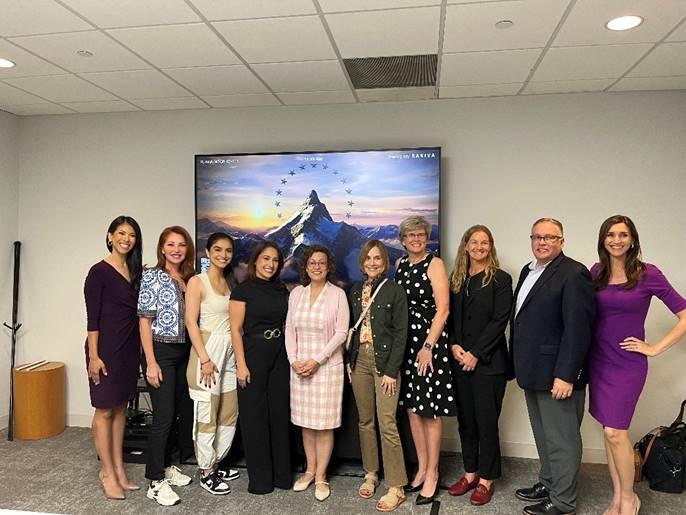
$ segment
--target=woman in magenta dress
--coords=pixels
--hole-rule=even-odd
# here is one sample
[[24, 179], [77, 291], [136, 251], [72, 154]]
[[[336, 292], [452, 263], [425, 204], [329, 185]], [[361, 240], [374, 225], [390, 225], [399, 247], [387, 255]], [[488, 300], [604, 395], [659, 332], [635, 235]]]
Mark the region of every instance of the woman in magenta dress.
[[[648, 365], [647, 358], [662, 353], [686, 335], [686, 300], [675, 291], [660, 270], [654, 265], [642, 262], [638, 232], [633, 222], [627, 216], [615, 215], [604, 221], [599, 231], [598, 246], [599, 262], [592, 267], [598, 312], [594, 335], [594, 340], [589, 359], [589, 380], [590, 414], [603, 425], [608, 464], [613, 486], [613, 498], [604, 515], [637, 514], [641, 503], [633, 489], [634, 469], [632, 443], [629, 438], [628, 431], [638, 399], [645, 383]], [[664, 337], [654, 344], [645, 343], [645, 320], [653, 296], [658, 297], [678, 318], [678, 322]]]
[[127, 401], [135, 395], [140, 359], [140, 341], [136, 311], [137, 298], [142, 274], [142, 238], [140, 228], [133, 218], [119, 215], [109, 226], [105, 242], [110, 254], [91, 267], [85, 282], [84, 291], [87, 314], [87, 338], [85, 349], [91, 401], [95, 411], [92, 423], [92, 430], [95, 447], [100, 460], [99, 476], [106, 498], [125, 499], [124, 491], [139, 490], [138, 486], [127, 478], [123, 461], [123, 442]]

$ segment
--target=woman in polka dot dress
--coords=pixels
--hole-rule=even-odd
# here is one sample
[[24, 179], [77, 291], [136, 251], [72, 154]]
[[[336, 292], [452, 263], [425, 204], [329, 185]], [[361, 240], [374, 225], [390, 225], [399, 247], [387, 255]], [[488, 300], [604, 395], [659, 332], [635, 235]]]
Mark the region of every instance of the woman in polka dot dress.
[[408, 325], [408, 340], [402, 374], [401, 391], [399, 404], [407, 410], [418, 461], [418, 469], [413, 481], [405, 487], [407, 492], [419, 492], [415, 503], [420, 505], [432, 502], [438, 492], [439, 478], [438, 471], [442, 425], [441, 416], [456, 416], [456, 411], [450, 364], [450, 356], [445, 329], [449, 308], [449, 282], [442, 260], [427, 251], [427, 242], [432, 227], [423, 217], [410, 217], [400, 224], [399, 237], [408, 254], [400, 260], [396, 273], [396, 282], [404, 288], [407, 295], [409, 312]]

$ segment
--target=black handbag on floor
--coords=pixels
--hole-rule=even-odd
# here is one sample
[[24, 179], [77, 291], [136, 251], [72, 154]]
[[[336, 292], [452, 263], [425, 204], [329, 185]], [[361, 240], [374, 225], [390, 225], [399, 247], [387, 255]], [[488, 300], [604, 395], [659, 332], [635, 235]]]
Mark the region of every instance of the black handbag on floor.
[[686, 476], [683, 471], [686, 463], [686, 425], [683, 421], [684, 409], [686, 405], [686, 399], [681, 405], [680, 413], [669, 427], [658, 427], [646, 435], [635, 445], [635, 449], [641, 457], [642, 473], [649, 481], [651, 489], [658, 491], [670, 493], [681, 493], [685, 487]]

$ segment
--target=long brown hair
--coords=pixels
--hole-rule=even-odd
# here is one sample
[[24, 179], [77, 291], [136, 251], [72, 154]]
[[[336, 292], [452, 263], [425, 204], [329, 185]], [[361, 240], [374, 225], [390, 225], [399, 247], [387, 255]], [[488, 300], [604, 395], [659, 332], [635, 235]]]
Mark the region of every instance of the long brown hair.
[[268, 281], [273, 282], [280, 282], [280, 274], [284, 265], [284, 259], [282, 251], [275, 242], [268, 240], [264, 240], [255, 245], [247, 264], [247, 278], [252, 280], [257, 279], [256, 266], [256, 262], [259, 256], [268, 248], [272, 248], [277, 252], [278, 260], [278, 264], [277, 269]]
[[163, 248], [166, 241], [171, 234], [176, 234], [181, 236], [185, 239], [186, 247], [186, 255], [179, 268], [180, 273], [185, 283], [195, 274], [194, 264], [195, 256], [195, 250], [193, 241], [187, 230], [179, 226], [171, 226], [164, 229], [159, 237], [156, 251], [157, 257], [157, 263], [155, 267], [165, 271], [166, 265], [166, 258], [163, 252]]
[[487, 236], [489, 240], [490, 246], [487, 262], [482, 282], [482, 286], [486, 286], [492, 281], [499, 266], [499, 262], [492, 234], [489, 228], [484, 225], [474, 225], [466, 230], [460, 241], [455, 260], [450, 282], [450, 288], [453, 293], [459, 293], [466, 279], [470, 265], [470, 257], [466, 249], [466, 247], [473, 234], [477, 232], [484, 232]]
[[632, 240], [632, 244], [626, 254], [625, 265], [625, 274], [628, 281], [621, 286], [625, 289], [631, 289], [635, 287], [640, 279], [641, 275], [645, 269], [645, 264], [642, 260], [642, 256], [638, 231], [633, 221], [628, 217], [624, 215], [613, 215], [604, 221], [600, 228], [598, 237], [597, 250], [599, 258], [599, 264], [596, 277], [593, 281], [593, 289], [600, 290], [608, 286], [611, 274], [611, 262], [609, 253], [605, 247], [605, 241], [612, 226], [623, 223], [628, 227]]

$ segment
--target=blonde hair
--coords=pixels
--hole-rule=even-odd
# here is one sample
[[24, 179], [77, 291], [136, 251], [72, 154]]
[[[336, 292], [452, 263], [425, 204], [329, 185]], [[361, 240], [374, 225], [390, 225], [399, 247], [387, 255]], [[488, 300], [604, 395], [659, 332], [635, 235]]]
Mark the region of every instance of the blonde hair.
[[473, 234], [477, 232], [483, 232], [487, 235], [490, 245], [489, 253], [484, 275], [482, 282], [482, 286], [486, 286], [492, 281], [499, 266], [499, 262], [492, 234], [489, 228], [484, 225], [474, 225], [466, 230], [460, 241], [454, 263], [454, 266], [450, 281], [450, 288], [453, 293], [459, 293], [466, 280], [470, 265], [470, 258], [468, 253], [466, 247]]
[[402, 221], [399, 226], [399, 233], [398, 237], [401, 243], [403, 239], [407, 234], [409, 232], [418, 229], [423, 229], [426, 233], [428, 239], [431, 233], [431, 225], [424, 217], [420, 216], [411, 216]]

